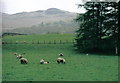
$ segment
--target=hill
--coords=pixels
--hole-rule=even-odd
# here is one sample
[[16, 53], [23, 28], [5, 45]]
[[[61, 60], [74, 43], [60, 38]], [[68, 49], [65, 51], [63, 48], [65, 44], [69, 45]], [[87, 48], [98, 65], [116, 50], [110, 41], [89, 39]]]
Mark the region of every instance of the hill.
[[17, 32], [27, 34], [25, 33], [30, 34], [36, 34], [53, 33], [73, 33], [76, 29], [78, 27], [76, 23], [72, 20], [75, 19], [77, 14], [75, 13], [62, 10], [55, 8], [51, 8], [46, 10], [41, 10], [30, 12], [22, 12], [14, 14], [10, 14], [2, 13], [3, 23], [3, 32], [8, 32], [9, 29], [9, 32]]

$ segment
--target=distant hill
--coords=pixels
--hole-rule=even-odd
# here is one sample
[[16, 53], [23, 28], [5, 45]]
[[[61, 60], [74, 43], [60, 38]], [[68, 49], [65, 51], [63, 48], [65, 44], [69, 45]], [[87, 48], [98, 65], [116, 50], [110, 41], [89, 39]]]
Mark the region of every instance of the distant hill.
[[73, 33], [78, 27], [78, 26], [74, 21], [73, 19], [75, 19], [77, 14], [75, 13], [62, 10], [55, 8], [51, 8], [46, 10], [41, 10], [30, 12], [22, 12], [14, 14], [10, 14], [2, 13], [2, 20], [3, 32], [14, 32], [26, 34], [37, 34], [54, 33]]

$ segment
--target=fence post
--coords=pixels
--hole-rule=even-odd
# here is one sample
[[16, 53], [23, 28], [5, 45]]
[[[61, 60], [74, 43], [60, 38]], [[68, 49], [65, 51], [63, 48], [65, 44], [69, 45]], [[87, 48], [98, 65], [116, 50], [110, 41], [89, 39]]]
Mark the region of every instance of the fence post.
[[60, 41], [60, 45], [62, 43], [61, 39]]
[[34, 41], [32, 41], [32, 44], [34, 44]]
[[38, 43], [39, 45], [39, 40]]
[[43, 43], [45, 44], [45, 39]]
[[54, 40], [54, 44], [56, 44], [56, 40]]
[[68, 40], [66, 40], [66, 43], [68, 43]]
[[52, 44], [51, 43], [50, 39], [48, 44]]
[[12, 44], [12, 41], [10, 41], [10, 44]]
[[4, 40], [3, 42], [2, 40], [2, 44], [5, 44]]

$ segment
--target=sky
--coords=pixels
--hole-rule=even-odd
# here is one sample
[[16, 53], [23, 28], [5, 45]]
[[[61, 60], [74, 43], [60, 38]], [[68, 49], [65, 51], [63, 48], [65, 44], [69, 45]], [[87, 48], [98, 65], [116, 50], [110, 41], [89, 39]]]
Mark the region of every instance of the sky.
[[57, 8], [62, 10], [71, 11], [69, 12], [84, 13], [85, 11], [85, 9], [83, 8], [78, 8], [77, 4], [83, 3], [82, 2], [82, 0], [1, 0], [1, 8], [2, 6], [1, 10], [2, 12], [10, 14], [14, 14], [20, 12], [27, 12], [41, 10], [45, 10], [51, 8]]

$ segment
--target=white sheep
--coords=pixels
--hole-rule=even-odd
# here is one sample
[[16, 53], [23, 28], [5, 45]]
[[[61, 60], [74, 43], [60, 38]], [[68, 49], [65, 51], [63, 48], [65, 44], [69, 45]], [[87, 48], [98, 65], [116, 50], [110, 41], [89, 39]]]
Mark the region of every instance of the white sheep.
[[49, 62], [47, 61], [42, 64], [49, 64]]
[[85, 54], [88, 56], [90, 54]]
[[59, 55], [60, 56], [64, 56], [61, 52]]
[[65, 59], [63, 58], [58, 58], [57, 61], [58, 64], [62, 63], [65, 64]]
[[17, 55], [17, 52], [12, 53], [15, 55]]
[[16, 44], [18, 44], [18, 41], [15, 41]]
[[22, 42], [25, 44], [28, 42], [24, 41]]
[[21, 58], [20, 60], [21, 64], [27, 64], [28, 62], [29, 61], [25, 58]]
[[43, 64], [45, 62], [44, 59], [41, 59], [40, 62], [40, 64]]
[[44, 60], [45, 59], [41, 59], [40, 62], [40, 64], [49, 64], [49, 62]]
[[17, 59], [20, 59], [24, 56], [20, 54], [19, 54], [17, 57]]

